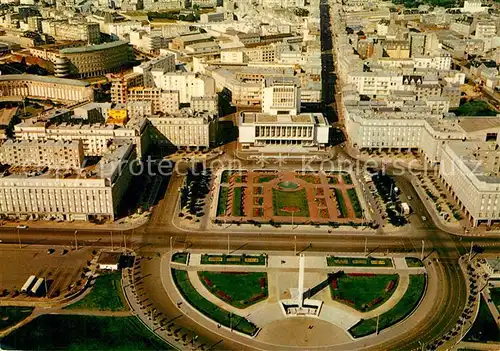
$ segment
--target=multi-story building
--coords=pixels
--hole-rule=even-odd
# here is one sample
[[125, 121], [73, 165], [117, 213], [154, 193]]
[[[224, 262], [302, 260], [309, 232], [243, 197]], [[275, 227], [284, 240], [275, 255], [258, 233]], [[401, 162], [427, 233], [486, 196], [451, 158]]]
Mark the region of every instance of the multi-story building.
[[152, 71], [153, 79], [155, 87], [160, 88], [163, 90], [174, 90], [179, 92], [179, 101], [181, 104], [186, 103], [190, 103], [192, 97], [212, 95], [215, 95], [215, 83], [213, 78], [208, 76], [198, 74], [191, 72], [169, 72], [165, 73], [160, 71]]
[[218, 115], [218, 95], [211, 95], [213, 96], [208, 96], [192, 97], [190, 105], [191, 110], [196, 113], [201, 112], [210, 114], [214, 115]]
[[178, 112], [180, 103], [179, 96], [179, 91], [175, 90], [163, 90], [159, 88], [141, 87], [135, 87], [128, 90], [128, 96], [127, 101], [132, 102], [147, 101], [151, 102], [153, 114], [164, 113], [174, 114]]
[[286, 153], [303, 152], [309, 149], [322, 149], [328, 144], [329, 136], [329, 124], [321, 113], [305, 113], [297, 115], [270, 115], [261, 113], [249, 112], [242, 112], [239, 118], [239, 142], [244, 149], [254, 148], [266, 150], [280, 150]]
[[54, 141], [8, 140], [0, 146], [0, 163], [10, 165], [26, 167], [32, 166], [35, 167], [48, 167], [58, 169], [75, 169], [80, 168], [83, 163], [84, 159], [83, 145], [81, 141], [62, 141], [64, 140]]
[[42, 21], [41, 25], [43, 33], [51, 36], [59, 40], [79, 41], [83, 41], [89, 44], [96, 44], [101, 42], [99, 24], [95, 23], [85, 22], [86, 23], [80, 22], [63, 21], [48, 19]]
[[94, 101], [94, 92], [92, 86], [87, 82], [77, 80], [57, 78], [43, 76], [24, 74], [20, 75], [0, 75], [0, 96], [6, 97], [10, 96], [23, 97], [30, 97], [44, 99], [48, 99], [64, 101]]
[[111, 82], [111, 86], [110, 90], [111, 94], [111, 101], [114, 103], [127, 103], [128, 90], [133, 87], [144, 86], [144, 78], [143, 74], [133, 72], [128, 74], [113, 74], [109, 76]]
[[185, 4], [185, 0], [144, 0], [143, 3], [143, 9], [149, 11], [159, 11], [170, 10], [175, 9], [173, 10], [183, 9]]
[[113, 220], [117, 214], [120, 202], [128, 188], [131, 179], [132, 161], [136, 158], [134, 145], [125, 143], [113, 146], [104, 154], [98, 164], [90, 167], [72, 170], [67, 169], [62, 172], [45, 166], [40, 168], [14, 166], [0, 175], [0, 214], [9, 218], [31, 218], [73, 220], [79, 220], [104, 219]]
[[216, 7], [217, 5], [217, 0], [191, 0], [191, 4], [192, 6], [207, 7]]
[[154, 87], [155, 85], [151, 71], [152, 72], [154, 70], [158, 72], [174, 72], [176, 68], [175, 54], [169, 53], [170, 54], [165, 54], [151, 60], [146, 61], [137, 66], [132, 69], [135, 73], [143, 75], [144, 85], [146, 87]]
[[481, 222], [485, 222], [489, 225], [494, 221], [500, 220], [500, 158], [499, 145], [495, 142], [449, 142], [444, 146], [439, 170], [439, 174], [442, 179], [454, 196], [462, 210], [468, 215], [468, 219], [472, 222], [473, 226], [477, 226]]
[[[108, 151], [113, 141], [118, 141], [131, 142], [136, 145], [138, 155], [142, 156], [147, 149], [148, 143], [146, 130], [147, 126], [147, 122], [145, 118], [134, 119], [122, 126], [113, 124], [93, 123], [85, 123], [72, 118], [74, 111], [68, 111], [60, 121], [56, 121], [57, 118], [45, 115], [42, 121], [29, 119], [22, 122], [14, 126], [15, 139], [40, 141], [53, 140], [61, 140], [65, 141], [74, 140], [82, 140], [84, 152], [85, 156], [101, 156]], [[107, 116], [103, 116], [104, 120], [108, 120]]]
[[300, 89], [294, 79], [286, 79], [288, 80], [280, 79], [268, 78], [263, 80], [263, 89], [262, 112], [266, 114], [275, 115], [297, 115], [300, 110]]
[[152, 125], [158, 132], [160, 136], [160, 143], [168, 146], [185, 147], [203, 147], [207, 148], [210, 146], [211, 128], [216, 122], [211, 120], [210, 116], [202, 115], [189, 116], [170, 115], [166, 116], [152, 116], [148, 118]]
[[55, 70], [56, 76], [62, 77], [70, 75], [81, 77], [90, 77], [103, 75], [109, 73], [118, 71], [128, 64], [132, 60], [131, 50], [127, 42], [120, 41], [106, 43], [91, 46], [67, 48], [60, 50], [59, 59], [55, 65]]

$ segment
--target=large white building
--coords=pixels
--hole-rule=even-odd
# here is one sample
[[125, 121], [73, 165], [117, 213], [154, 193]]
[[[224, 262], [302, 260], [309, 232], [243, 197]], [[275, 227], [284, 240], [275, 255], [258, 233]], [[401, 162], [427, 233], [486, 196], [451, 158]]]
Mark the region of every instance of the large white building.
[[328, 144], [329, 136], [329, 124], [325, 118], [321, 113], [306, 113], [295, 115], [272, 115], [255, 112], [242, 112], [239, 118], [239, 142], [243, 149], [247, 149], [254, 148], [271, 151], [280, 151], [286, 153], [303, 152], [308, 150], [322, 149]]
[[54, 169], [42, 167], [35, 169], [31, 167], [10, 167], [9, 172], [5, 172], [0, 175], [0, 214], [9, 218], [32, 218], [72, 220], [106, 219], [114, 220], [119, 208], [119, 204], [127, 189], [131, 178], [131, 163], [135, 158], [135, 149], [133, 144], [116, 145], [102, 156], [101, 161], [95, 166], [81, 169], [60, 171]]
[[294, 79], [280, 79], [268, 78], [263, 80], [263, 98], [262, 109], [263, 113], [273, 115], [297, 115], [300, 110], [300, 102], [301, 100], [300, 89]]
[[[29, 119], [15, 125], [14, 130], [15, 138], [21, 140], [33, 140], [37, 141], [58, 140], [66, 141], [75, 140], [81, 140], [83, 144], [83, 149], [86, 156], [101, 156], [108, 151], [113, 141], [129, 141], [136, 145], [138, 154], [142, 155], [147, 148], [147, 133], [146, 133], [147, 122], [145, 118], [139, 118], [128, 121], [125, 125], [121, 126], [113, 124], [97, 123], [83, 123], [80, 121], [57, 122], [50, 116], [45, 116], [45, 120]], [[66, 119], [73, 116], [74, 111], [68, 111]], [[107, 118], [103, 116], [104, 120]]]
[[215, 126], [216, 120], [212, 120], [209, 116], [205, 115], [183, 116], [176, 115], [170, 116], [150, 116], [148, 118], [154, 128], [158, 131], [160, 138], [160, 143], [168, 146], [183, 147], [202, 147], [207, 148], [210, 146], [211, 138], [211, 129]]
[[474, 227], [481, 222], [487, 222], [488, 226], [493, 221], [500, 221], [500, 156], [499, 145], [495, 142], [476, 142], [470, 141], [462, 142], [450, 142], [445, 145], [442, 155], [439, 171], [439, 175], [453, 195], [463, 211], [467, 214]]
[[83, 144], [80, 140], [76, 141], [52, 141], [54, 140], [44, 141], [16, 140], [6, 140], [0, 147], [0, 163], [5, 164], [26, 167], [32, 166], [37, 167], [42, 167], [46, 166], [51, 168], [60, 169], [69, 169], [80, 168], [84, 160]]
[[165, 90], [178, 91], [179, 93], [179, 103], [190, 103], [192, 97], [197, 97], [201, 96], [216, 95], [214, 78], [190, 72], [170, 72], [166, 73], [157, 71], [152, 71], [152, 74], [155, 87]]

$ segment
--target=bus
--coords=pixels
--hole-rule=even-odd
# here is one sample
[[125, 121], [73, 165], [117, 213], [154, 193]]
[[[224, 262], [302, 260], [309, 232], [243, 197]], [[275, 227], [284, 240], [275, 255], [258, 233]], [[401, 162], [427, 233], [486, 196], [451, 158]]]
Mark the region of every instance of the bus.
[[30, 288], [36, 280], [36, 276], [35, 275], [31, 275], [24, 284], [21, 289], [22, 294], [23, 293], [27, 293], [30, 289]]
[[44, 280], [43, 278], [38, 278], [38, 279], [35, 284], [32, 288], [31, 290], [31, 294], [36, 295], [37, 295], [39, 291]]

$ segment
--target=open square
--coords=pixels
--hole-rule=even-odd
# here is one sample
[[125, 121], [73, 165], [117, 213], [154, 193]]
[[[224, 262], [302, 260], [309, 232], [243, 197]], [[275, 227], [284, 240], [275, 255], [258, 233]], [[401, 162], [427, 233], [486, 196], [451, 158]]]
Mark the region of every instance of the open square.
[[216, 221], [243, 223], [310, 224], [339, 224], [361, 225], [365, 222], [363, 209], [350, 173], [341, 171], [313, 172], [306, 172], [271, 170], [224, 170], [221, 175], [219, 193], [217, 200]]

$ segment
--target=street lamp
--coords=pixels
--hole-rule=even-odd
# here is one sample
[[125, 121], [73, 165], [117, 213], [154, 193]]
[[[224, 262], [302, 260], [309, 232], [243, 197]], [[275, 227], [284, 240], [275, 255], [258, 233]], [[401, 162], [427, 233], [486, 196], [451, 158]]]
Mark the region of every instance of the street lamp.
[[75, 250], [78, 250], [77, 234], [77, 232], [79, 231], [77, 230], [74, 231], [75, 246]]

